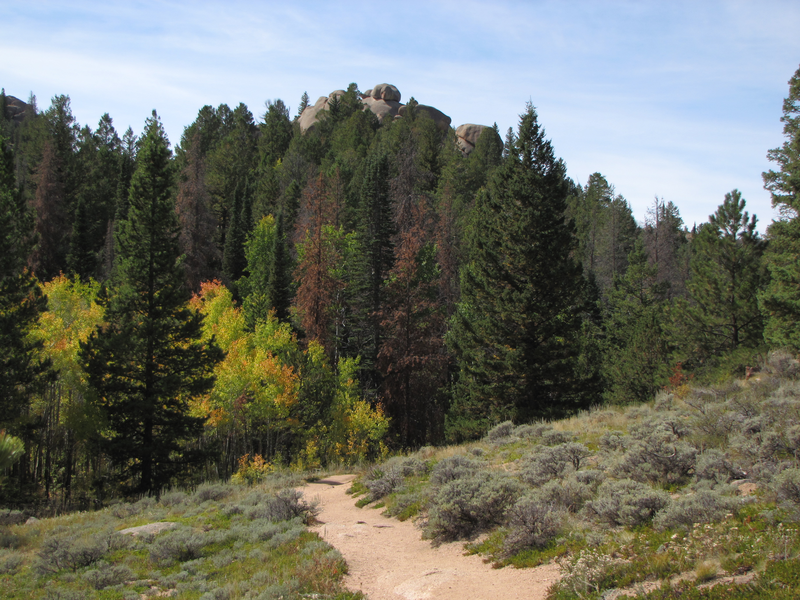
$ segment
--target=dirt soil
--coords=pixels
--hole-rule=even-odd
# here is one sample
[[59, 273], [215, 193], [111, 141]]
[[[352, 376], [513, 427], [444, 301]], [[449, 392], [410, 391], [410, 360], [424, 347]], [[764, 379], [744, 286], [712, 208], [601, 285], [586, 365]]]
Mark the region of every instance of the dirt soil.
[[410, 521], [403, 522], [382, 516], [380, 509], [355, 507], [356, 500], [345, 493], [355, 475], [337, 475], [309, 484], [303, 489], [306, 499], [319, 498], [321, 504], [320, 523], [312, 529], [342, 553], [350, 569], [344, 583], [351, 591], [361, 591], [371, 600], [532, 600], [545, 599], [548, 587], [559, 578], [559, 568], [555, 563], [529, 569], [504, 568], [495, 570], [478, 555], [465, 556], [462, 541], [433, 547], [430, 541], [421, 539], [421, 531]]

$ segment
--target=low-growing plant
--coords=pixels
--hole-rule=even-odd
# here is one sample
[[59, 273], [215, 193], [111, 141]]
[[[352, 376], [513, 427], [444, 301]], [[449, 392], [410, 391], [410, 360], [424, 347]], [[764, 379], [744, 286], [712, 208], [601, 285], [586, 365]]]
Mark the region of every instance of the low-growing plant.
[[690, 527], [697, 523], [709, 523], [719, 521], [736, 506], [736, 500], [723, 495], [717, 490], [700, 490], [695, 493], [682, 497], [672, 502], [657, 514], [654, 520], [654, 527], [661, 529], [671, 529], [679, 527]]
[[249, 519], [266, 519], [272, 521], [284, 521], [299, 518], [306, 524], [313, 522], [320, 510], [318, 501], [314, 500], [307, 502], [303, 499], [303, 492], [296, 489], [284, 489], [258, 503], [246, 513]]
[[545, 546], [557, 537], [563, 525], [565, 516], [563, 509], [537, 495], [528, 495], [519, 499], [508, 511], [508, 523], [510, 531], [504, 542], [504, 548], [508, 554], [513, 554], [528, 548], [541, 548]]
[[195, 502], [200, 503], [211, 500], [214, 501], [220, 501], [232, 494], [234, 490], [234, 487], [228, 484], [220, 483], [214, 483], [208, 482], [198, 486], [194, 494]]
[[622, 480], [609, 480], [600, 485], [596, 499], [586, 503], [586, 510], [595, 515], [601, 520], [611, 525], [635, 527], [650, 521], [658, 511], [666, 507], [670, 501], [669, 495], [640, 482], [628, 479]]
[[86, 581], [96, 590], [101, 590], [136, 578], [132, 569], [125, 565], [118, 565], [100, 562], [96, 568], [83, 572], [82, 578]]
[[369, 491], [368, 502], [379, 500], [400, 487], [405, 482], [400, 465], [390, 465], [384, 469], [373, 469], [368, 476], [363, 482]]
[[478, 472], [483, 463], [463, 455], [455, 455], [443, 459], [436, 464], [432, 469], [430, 479], [433, 484], [439, 485], [443, 485], [455, 480], [471, 476]]
[[85, 535], [76, 534], [72, 530], [65, 527], [58, 527], [53, 530], [42, 540], [34, 568], [40, 574], [55, 573], [65, 569], [76, 571], [80, 568], [89, 566], [101, 560], [107, 553], [128, 546], [130, 539], [113, 531], [107, 531]]
[[205, 547], [215, 542], [217, 538], [206, 532], [202, 532], [187, 526], [183, 526], [161, 533], [150, 546], [150, 559], [155, 563], [161, 566], [170, 566], [176, 562], [183, 562], [200, 558]]
[[515, 435], [515, 427], [512, 421], [506, 421], [497, 425], [487, 432], [485, 437], [486, 441], [497, 444], [504, 443], [508, 443]]
[[452, 480], [441, 487], [433, 500], [425, 530], [427, 536], [437, 540], [450, 540], [468, 538], [489, 527], [503, 524], [507, 513], [522, 493], [522, 486], [519, 481], [505, 474], [480, 472], [477, 474]]
[[582, 509], [585, 503], [593, 498], [597, 486], [590, 483], [585, 483], [579, 480], [578, 476], [579, 473], [572, 473], [564, 479], [554, 480], [547, 483], [538, 490], [539, 497], [548, 503], [564, 511], [576, 513]]

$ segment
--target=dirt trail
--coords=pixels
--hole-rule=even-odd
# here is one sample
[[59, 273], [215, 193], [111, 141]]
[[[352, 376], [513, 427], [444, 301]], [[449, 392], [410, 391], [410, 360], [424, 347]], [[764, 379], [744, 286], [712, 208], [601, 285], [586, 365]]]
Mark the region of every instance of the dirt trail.
[[321, 523], [314, 528], [325, 540], [341, 552], [350, 567], [344, 583], [350, 590], [363, 592], [371, 600], [523, 600], [544, 599], [549, 586], [558, 579], [558, 567], [551, 564], [532, 569], [517, 569], [510, 567], [494, 569], [477, 555], [464, 556], [463, 543], [444, 544], [435, 549], [429, 541], [421, 540], [420, 530], [409, 521], [402, 522], [382, 516], [379, 510], [356, 507], [354, 499], [345, 493], [354, 475], [338, 475], [307, 485], [303, 492], [308, 499], [319, 497], [322, 509], [318, 518]]

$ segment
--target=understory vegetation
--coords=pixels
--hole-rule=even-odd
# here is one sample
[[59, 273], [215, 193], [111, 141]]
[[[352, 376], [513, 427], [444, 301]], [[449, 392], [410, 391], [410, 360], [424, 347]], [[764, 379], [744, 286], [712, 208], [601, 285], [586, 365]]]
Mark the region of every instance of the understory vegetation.
[[[165, 596], [175, 598], [211, 600], [244, 599], [334, 598], [341, 600], [362, 598], [362, 594], [346, 592], [340, 582], [347, 569], [341, 554], [306, 528], [319, 511], [314, 501], [307, 499], [291, 486], [302, 483], [298, 475], [275, 473], [253, 486], [218, 483], [206, 483], [192, 490], [171, 490], [156, 498], [144, 497], [134, 502], [121, 502], [96, 512], [78, 512], [59, 517], [35, 520], [16, 510], [0, 513], [0, 596], [7, 599], [30, 599], [67, 600], [89, 598], [109, 600]], [[151, 524], [150, 531], [130, 532], [126, 529]]]
[[410, 455], [394, 457], [366, 472], [351, 488], [361, 507], [376, 507], [401, 520], [413, 517], [433, 543], [464, 539], [470, 552], [481, 554], [497, 566], [531, 567], [557, 560], [564, 577], [550, 589], [550, 599], [630, 597], [663, 598], [794, 598], [800, 591], [800, 385], [797, 361], [780, 352], [769, 355], [760, 374], [750, 379], [709, 386], [683, 384], [659, 393], [653, 402], [625, 407], [597, 407], [565, 420], [518, 425], [506, 421], [496, 426], [480, 441], [456, 447], [424, 448]]

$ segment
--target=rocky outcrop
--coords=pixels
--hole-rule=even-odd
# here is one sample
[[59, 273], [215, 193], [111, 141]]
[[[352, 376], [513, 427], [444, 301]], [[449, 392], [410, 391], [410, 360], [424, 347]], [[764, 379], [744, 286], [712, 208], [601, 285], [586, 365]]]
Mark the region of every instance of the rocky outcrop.
[[457, 142], [463, 153], [466, 155], [470, 154], [474, 149], [478, 139], [485, 130], [491, 128], [483, 125], [469, 124], [462, 124], [456, 130], [456, 136]]
[[396, 86], [384, 83], [383, 84], [379, 84], [373, 88], [363, 93], [363, 97], [370, 97], [376, 100], [380, 100], [400, 102], [401, 98], [401, 94]]
[[362, 103], [381, 120], [387, 116], [395, 117], [402, 112], [400, 112], [404, 107], [399, 101], [379, 99], [376, 99], [370, 96], [362, 98]]
[[19, 123], [23, 120], [27, 106], [27, 103], [13, 96], [8, 95], [4, 96], [6, 100], [5, 115], [7, 119], [12, 120]]
[[[443, 130], [448, 129], [451, 123], [451, 118], [432, 106], [418, 104], [414, 109], [418, 114], [423, 113], [428, 115], [433, 120], [437, 127]], [[403, 104], [399, 111], [399, 116], [404, 116], [407, 106]]]
[[[362, 94], [360, 100], [366, 109], [371, 110], [381, 121], [385, 118], [396, 118], [404, 116], [406, 105], [400, 104], [401, 94], [397, 87], [390, 84], [382, 83], [368, 90]], [[298, 122], [303, 133], [313, 128], [319, 120], [320, 113], [328, 108], [330, 100], [335, 96], [344, 94], [344, 90], [338, 90], [327, 96], [320, 97], [314, 105], [307, 106], [299, 117]], [[449, 117], [434, 107], [425, 105], [417, 105], [416, 110], [429, 115], [439, 128], [445, 130], [449, 128], [451, 121]]]
[[314, 105], [307, 106], [299, 117], [298, 122], [303, 133], [314, 127], [319, 119], [319, 113], [325, 110], [329, 110], [329, 102], [335, 97], [339, 97], [345, 94], [345, 90], [336, 90], [328, 96], [324, 96], [319, 98]]

